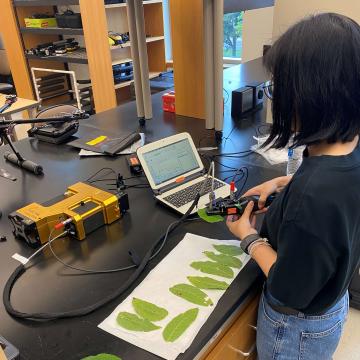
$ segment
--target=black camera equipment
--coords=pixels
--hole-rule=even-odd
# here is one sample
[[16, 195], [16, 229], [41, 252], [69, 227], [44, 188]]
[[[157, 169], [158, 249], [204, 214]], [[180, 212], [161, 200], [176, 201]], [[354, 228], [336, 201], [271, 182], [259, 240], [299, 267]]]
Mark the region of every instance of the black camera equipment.
[[81, 119], [85, 119], [89, 118], [89, 115], [83, 111], [77, 111], [75, 112], [61, 117], [43, 118], [35, 119], [13, 120], [0, 120], [0, 143], [8, 143], [13, 153], [7, 150], [4, 154], [4, 158], [8, 161], [20, 167], [37, 175], [43, 174], [43, 167], [29, 160], [27, 160], [21, 155], [12, 142], [10, 134], [12, 126], [20, 124], [52, 123], [64, 123], [77, 121]]

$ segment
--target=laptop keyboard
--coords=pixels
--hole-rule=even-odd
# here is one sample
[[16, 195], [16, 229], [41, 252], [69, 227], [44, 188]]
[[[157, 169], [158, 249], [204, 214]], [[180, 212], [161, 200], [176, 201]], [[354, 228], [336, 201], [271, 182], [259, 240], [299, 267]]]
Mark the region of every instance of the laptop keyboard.
[[[183, 189], [164, 198], [164, 199], [178, 209], [184, 205], [193, 201], [198, 193], [201, 189], [203, 185], [204, 181], [206, 181], [206, 185], [204, 191], [203, 190], [204, 195], [209, 193], [211, 190], [211, 184], [212, 180], [210, 177], [209, 179], [202, 181]], [[226, 185], [225, 184], [215, 179], [214, 180], [214, 190], [218, 189]]]

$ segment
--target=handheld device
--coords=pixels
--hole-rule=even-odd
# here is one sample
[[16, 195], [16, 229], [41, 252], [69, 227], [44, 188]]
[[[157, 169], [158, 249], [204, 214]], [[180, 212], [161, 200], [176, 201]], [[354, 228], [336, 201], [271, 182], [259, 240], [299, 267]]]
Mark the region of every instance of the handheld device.
[[138, 158], [136, 155], [137, 154], [133, 154], [131, 155], [130, 155], [126, 158], [127, 160], [128, 165], [132, 174], [137, 175], [141, 174], [142, 170], [142, 168]]
[[[244, 197], [237, 199], [220, 199], [214, 204], [213, 204], [212, 208], [208, 206], [206, 210], [207, 215], [211, 216], [212, 215], [218, 215], [223, 216], [236, 215], [241, 216], [249, 202], [254, 201], [254, 206], [253, 211], [258, 211], [259, 209], [258, 204], [259, 196], [247, 196], [249, 197]], [[268, 197], [266, 201], [265, 206], [266, 207], [270, 206], [277, 194], [273, 194]]]

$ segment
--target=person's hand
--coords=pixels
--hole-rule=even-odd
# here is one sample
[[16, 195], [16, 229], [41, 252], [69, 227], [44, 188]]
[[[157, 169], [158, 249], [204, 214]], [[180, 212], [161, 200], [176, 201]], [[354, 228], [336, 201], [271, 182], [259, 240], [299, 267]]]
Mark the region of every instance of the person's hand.
[[276, 192], [280, 192], [288, 183], [291, 179], [291, 176], [286, 176], [282, 177], [278, 177], [263, 183], [247, 191], [242, 197], [251, 196], [255, 195], [259, 196], [258, 206], [260, 210], [255, 213], [261, 213], [267, 211], [267, 208], [265, 208], [265, 204], [268, 197], [272, 194]]
[[238, 220], [234, 221], [233, 220], [232, 216], [229, 216], [226, 223], [230, 231], [237, 237], [242, 240], [247, 236], [251, 234], [256, 234], [257, 232], [255, 228], [256, 220], [256, 216], [252, 214], [254, 206], [254, 202], [250, 201], [246, 207], [242, 215]]

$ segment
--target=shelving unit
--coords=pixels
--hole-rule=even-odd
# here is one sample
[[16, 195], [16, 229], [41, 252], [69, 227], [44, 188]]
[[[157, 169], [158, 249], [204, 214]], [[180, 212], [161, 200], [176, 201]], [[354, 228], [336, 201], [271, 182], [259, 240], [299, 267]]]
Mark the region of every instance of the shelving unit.
[[[111, 4], [105, 5], [105, 8], [119, 8], [126, 7], [127, 5], [127, 3], [120, 3], [116, 4]], [[147, 1], [143, 1], [144, 6], [145, 5], [161, 3], [164, 1], [160, 0], [149, 0]]]
[[[157, 77], [161, 72], [166, 71], [165, 48], [165, 43], [163, 23], [163, 0], [150, 0], [148, 1], [143, 1], [144, 9], [145, 26], [149, 68], [149, 79]], [[120, 4], [115, 4], [105, 5], [106, 14], [108, 23], [108, 30], [120, 33], [124, 33], [128, 32], [127, 5], [125, 2]], [[111, 53], [113, 65], [129, 61], [132, 59], [131, 48], [131, 41], [124, 44], [111, 47]], [[133, 80], [115, 84], [116, 95], [119, 103], [127, 100], [132, 96], [131, 87]]]
[[[120, 89], [131, 85], [135, 81], [131, 80], [130, 81], [126, 81], [118, 84], [115, 84], [115, 89]], [[157, 77], [162, 73], [160, 72], [150, 72], [149, 75], [149, 79], [152, 79]]]
[[54, 62], [67, 63], [88, 64], [88, 61], [85, 49], [83, 49], [83, 51], [79, 50], [72, 53], [60, 55], [43, 57], [35, 56], [37, 55], [26, 54], [26, 59], [39, 60], [50, 61]]
[[13, 5], [16, 7], [24, 7], [43, 6], [49, 6], [70, 5], [79, 5], [79, 0], [13, 0]]
[[128, 62], [132, 62], [132, 58], [125, 58], [121, 59], [112, 61], [112, 65], [116, 65]]
[[[29, 98], [30, 93], [34, 99], [33, 86], [29, 75], [31, 67], [41, 67], [62, 70], [74, 70], [80, 79], [91, 78], [96, 111], [103, 111], [115, 107], [117, 103], [129, 100], [132, 96], [131, 86], [134, 81], [129, 81], [114, 85], [112, 66], [120, 63], [132, 61], [131, 46], [131, 41], [122, 45], [110, 47], [108, 43], [107, 32], [112, 31], [123, 33], [128, 32], [127, 3], [104, 5], [104, 0], [3, 0], [6, 6], [2, 6], [3, 15], [11, 24], [13, 34], [6, 34], [5, 46], [11, 48], [15, 42], [16, 56], [11, 57], [10, 61], [20, 63], [19, 73], [13, 78], [17, 79], [16, 88], [24, 88], [23, 96]], [[161, 72], [166, 71], [162, 0], [143, 1], [148, 55], [149, 62], [150, 78], [158, 76]], [[51, 13], [57, 11], [59, 6], [75, 6], [74, 11], [81, 12], [83, 23], [83, 29], [74, 29], [54, 27], [50, 28], [26, 28], [24, 18], [30, 16], [36, 12]], [[42, 43], [57, 41], [73, 36], [83, 49], [70, 53], [57, 56], [43, 57], [25, 54], [25, 49], [30, 49]], [[70, 97], [66, 96], [57, 101], [68, 101]], [[23, 81], [23, 73], [27, 71], [26, 82]], [[21, 62], [17, 60], [21, 54]]]
[[62, 28], [55, 27], [43, 28], [39, 28], [21, 27], [20, 30], [21, 33], [30, 33], [34, 34], [51, 35], [55, 34], [60, 35], [84, 35], [83, 29]]
[[[116, 50], [128, 47], [131, 47], [131, 41], [130, 41], [123, 44], [114, 46], [111, 46], [111, 50]], [[164, 41], [164, 36], [156, 36], [154, 37], [148, 37], [146, 40], [147, 43], [158, 41]]]

